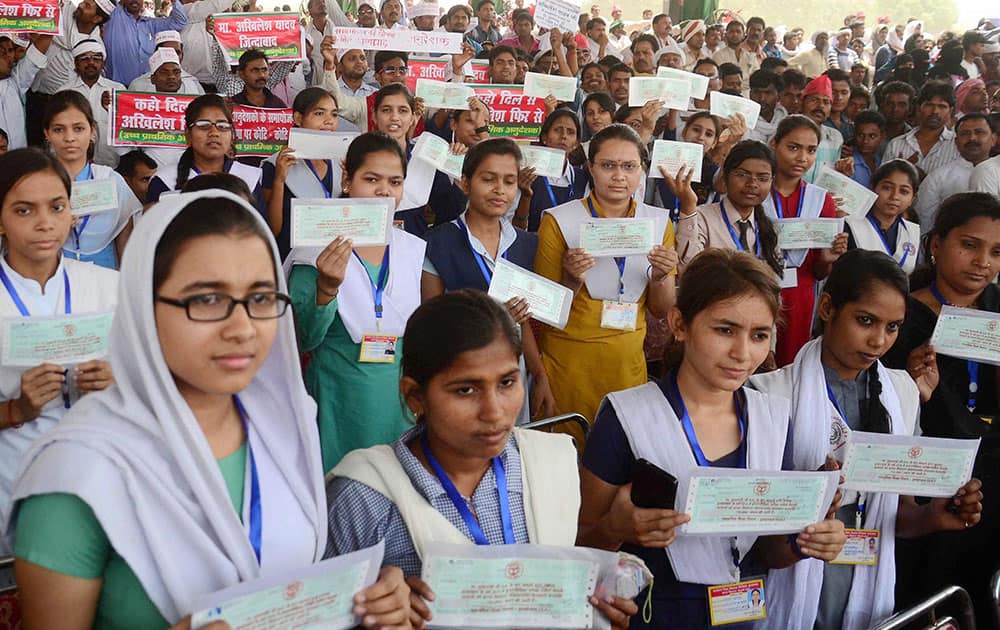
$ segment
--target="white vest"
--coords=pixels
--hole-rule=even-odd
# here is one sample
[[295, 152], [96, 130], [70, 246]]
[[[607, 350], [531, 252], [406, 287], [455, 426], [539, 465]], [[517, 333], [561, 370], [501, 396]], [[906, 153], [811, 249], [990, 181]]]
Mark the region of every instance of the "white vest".
[[[799, 218], [818, 218], [823, 208], [827, 192], [826, 190], [803, 180], [802, 185], [806, 187], [799, 213]], [[788, 265], [798, 268], [804, 263], [809, 249], [796, 249], [783, 252], [787, 260]], [[767, 196], [763, 204], [763, 208], [768, 217], [777, 222], [779, 218], [772, 194]], [[790, 209], [785, 209], [787, 215]], [[790, 215], [785, 218], [792, 218]]]
[[[585, 282], [588, 293], [593, 299], [618, 301], [619, 297], [619, 269], [613, 257], [595, 258], [595, 266], [586, 273]], [[584, 200], [573, 200], [545, 211], [553, 216], [558, 224], [568, 248], [578, 248], [580, 239], [580, 225], [592, 219]], [[620, 298], [627, 302], [637, 302], [647, 288], [649, 263], [645, 255], [626, 256], [625, 269], [622, 279], [624, 286], [624, 293]], [[661, 243], [667, 228], [669, 215], [666, 211], [641, 203], [636, 203], [635, 218], [649, 218], [655, 221], [654, 233], [657, 244]]]
[[[607, 400], [614, 408], [635, 457], [645, 459], [680, 479], [689, 475], [698, 465], [681, 424], [658, 384], [648, 383], [634, 388], [608, 394]], [[777, 471], [781, 468], [789, 417], [789, 400], [743, 388], [747, 402], [747, 418], [746, 437], [748, 469]], [[709, 585], [733, 582], [736, 577], [731, 551], [731, 538], [681, 535], [665, 550], [678, 581]], [[742, 559], [756, 541], [757, 536], [738, 536], [736, 544]]]
[[[237, 161], [233, 161], [230, 166], [228, 173], [238, 177], [244, 181], [252, 193], [260, 183], [261, 179], [261, 168], [250, 166]], [[169, 190], [176, 190], [177, 163], [165, 164], [156, 170], [156, 175]], [[199, 174], [192, 168], [188, 176], [188, 182]]]
[[859, 248], [863, 249], [883, 252], [895, 259], [907, 275], [911, 274], [915, 268], [920, 239], [920, 229], [917, 224], [906, 220], [901, 220], [895, 245], [895, 254], [889, 254], [884, 245], [881, 235], [871, 223], [866, 216], [847, 217], [846, 222]]
[[[326, 198], [324, 186], [319, 180], [304, 160], [298, 160], [288, 169], [285, 184], [297, 199], [322, 199]], [[342, 171], [338, 160], [328, 160], [328, 166], [332, 171], [332, 183], [333, 187], [330, 193], [332, 197], [339, 197], [342, 191], [341, 187]], [[264, 160], [265, 163], [275, 164], [277, 153]]]
[[[518, 429], [513, 430], [521, 459], [524, 512], [529, 540], [534, 544], [575, 546], [580, 502], [577, 453], [570, 436]], [[474, 544], [418, 492], [390, 446], [380, 445], [371, 448], [352, 451], [328, 474], [327, 478], [344, 477], [363, 483], [392, 501], [399, 511], [406, 525], [418, 556], [422, 558], [427, 544], [433, 542], [460, 544]]]
[[[91, 162], [91, 170], [94, 180], [113, 180], [118, 194], [118, 211], [104, 211], [89, 215], [89, 220], [79, 216], [75, 229], [80, 232], [79, 249], [72, 232], [63, 247], [68, 256], [97, 254], [113, 242], [135, 214], [142, 211], [142, 205], [122, 177], [110, 167]], [[86, 226], [82, 225], [86, 219]]]

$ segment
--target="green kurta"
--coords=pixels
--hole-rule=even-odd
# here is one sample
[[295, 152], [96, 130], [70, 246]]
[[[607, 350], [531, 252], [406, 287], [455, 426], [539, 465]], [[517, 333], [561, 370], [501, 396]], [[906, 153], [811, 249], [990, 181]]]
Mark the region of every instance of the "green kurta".
[[[33, 495], [20, 503], [16, 530], [15, 557], [64, 575], [88, 579], [102, 579], [103, 583], [92, 627], [99, 630], [124, 630], [136, 628], [166, 628], [170, 625], [150, 599], [136, 575], [121, 556], [116, 552], [90, 506], [77, 496], [60, 493]], [[234, 507], [238, 514], [242, 514], [247, 450], [244, 443], [235, 453], [217, 461]]]
[[[301, 349], [311, 355], [304, 375], [307, 390], [317, 403], [320, 440], [324, 471], [329, 472], [349, 451], [393, 442], [411, 425], [404, 413], [399, 391], [400, 367], [398, 358], [402, 353], [402, 338], [396, 343], [396, 363], [363, 363], [359, 361], [361, 345], [351, 339], [339, 314], [336, 299], [324, 306], [316, 305], [316, 290], [317, 268], [298, 264], [292, 270], [289, 282]], [[363, 261], [369, 276], [377, 277], [381, 267]]]

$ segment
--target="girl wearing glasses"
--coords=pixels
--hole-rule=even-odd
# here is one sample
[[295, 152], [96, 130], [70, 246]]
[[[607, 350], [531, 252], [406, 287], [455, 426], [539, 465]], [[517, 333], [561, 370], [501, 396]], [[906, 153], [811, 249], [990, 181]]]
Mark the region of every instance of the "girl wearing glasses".
[[[62, 164], [54, 157], [34, 149], [20, 149], [0, 156], [0, 234], [3, 238], [4, 250], [0, 262], [0, 318], [37, 318], [113, 311], [117, 298], [118, 272], [95, 265], [79, 262], [63, 254], [62, 250], [78, 220], [70, 211], [71, 182]], [[83, 394], [108, 388], [113, 379], [111, 367], [105, 360], [84, 362], [71, 368], [45, 363], [28, 368], [4, 367], [0, 369], [0, 511], [8, 508], [13, 483], [23, 454], [35, 439], [52, 430]], [[6, 544], [0, 544], [3, 551], [9, 553]]]
[[[542, 219], [534, 271], [575, 291], [568, 324], [563, 331], [547, 326], [542, 328], [541, 351], [556, 403], [557, 413], [579, 412], [592, 420], [602, 398], [609, 392], [640, 385], [648, 379], [642, 348], [646, 330], [645, 317], [647, 310], [655, 317], [663, 318], [674, 301], [677, 256], [672, 225], [664, 211], [634, 201], [633, 196], [644, 176], [648, 159], [645, 145], [630, 127], [615, 124], [598, 133], [590, 143], [588, 167], [593, 181], [593, 191], [586, 199], [573, 201], [550, 210]], [[594, 219], [651, 219], [655, 246], [647, 255], [596, 258], [580, 247], [581, 224]]]
[[[516, 194], [521, 153], [516, 144], [508, 139], [497, 138], [480, 142], [469, 151], [463, 164], [463, 176], [458, 185], [469, 200], [465, 211], [453, 221], [436, 227], [428, 235], [427, 254], [421, 281], [421, 291], [424, 302], [447, 291], [471, 288], [487, 292], [498, 260], [503, 259], [527, 270], [534, 269], [538, 240], [536, 235], [514, 227], [506, 216]], [[531, 326], [527, 303], [522, 299], [511, 299], [507, 305], [522, 330], [526, 371], [532, 378], [530, 384], [530, 404], [522, 419], [527, 422], [531, 417], [554, 415], [554, 406], [550, 386]]]
[[71, 229], [69, 238], [64, 245], [64, 253], [80, 261], [90, 262], [115, 270], [131, 231], [131, 218], [142, 209], [142, 205], [121, 176], [111, 168], [92, 163], [98, 127], [88, 100], [76, 91], [60, 91], [50, 98], [43, 117], [43, 128], [46, 140], [58, 160], [76, 182], [112, 180], [119, 201], [117, 208], [80, 216]]
[[882, 164], [872, 176], [871, 189], [879, 195], [866, 216], [848, 217], [845, 223], [849, 236], [848, 249], [859, 248], [884, 252], [896, 260], [906, 274], [912, 273], [915, 268], [920, 236], [920, 226], [902, 217], [911, 210], [919, 185], [919, 176], [914, 166], [903, 159], [895, 159]]
[[[280, 255], [285, 258], [290, 250], [291, 219], [290, 208], [292, 199], [327, 199], [341, 196], [341, 166], [338, 160], [323, 159], [301, 160], [296, 158], [293, 150], [287, 147], [262, 162], [262, 185], [263, 197], [267, 210], [267, 220], [277, 240]], [[311, 87], [299, 92], [292, 104], [294, 125], [299, 128], [327, 132], [336, 132], [338, 125], [338, 106], [336, 101], [328, 92], [318, 87]]]
[[146, 203], [151, 204], [157, 202], [164, 191], [182, 190], [185, 184], [191, 177], [205, 173], [229, 173], [244, 179], [256, 199], [260, 198], [261, 169], [229, 159], [233, 149], [234, 134], [231, 110], [222, 97], [215, 94], [205, 94], [193, 100], [185, 111], [186, 137], [188, 144], [176, 165], [163, 165], [150, 182]]
[[[404, 324], [420, 302], [420, 276], [425, 250], [424, 241], [396, 228], [391, 230], [389, 246], [353, 247], [350, 241], [337, 238], [320, 253], [313, 249], [293, 250], [286, 264], [299, 333], [300, 348], [311, 355], [305, 374], [306, 388], [317, 402], [320, 439], [324, 472], [331, 470], [348, 451], [394, 441], [408, 426], [397, 397], [385, 395], [396, 388], [399, 372], [398, 361]], [[357, 137], [348, 148], [341, 183], [344, 196], [358, 198], [389, 197], [395, 205], [402, 198], [407, 164], [398, 143], [381, 133], [368, 133]]]
[[[420, 578], [423, 553], [429, 543], [532, 544], [571, 546], [575, 543], [580, 498], [577, 489], [577, 453], [568, 437], [514, 427], [526, 394], [519, 366], [521, 339], [519, 329], [505, 308], [483, 293], [466, 289], [443, 294], [421, 305], [407, 323], [398, 390], [410, 412], [416, 417], [416, 424], [393, 444], [352, 452], [328, 476], [329, 553], [344, 554], [384, 540], [387, 552], [384, 563], [401, 567], [411, 587], [412, 627], [423, 628], [432, 618], [425, 600], [433, 599], [434, 594]], [[618, 630], [625, 630], [638, 607], [628, 599], [616, 597], [609, 601], [592, 597], [590, 603]]]
[[773, 153], [764, 144], [754, 141], [745, 141], [738, 144], [729, 154], [723, 167], [723, 179], [728, 193], [717, 203], [696, 206], [697, 196], [691, 185], [692, 172], [684, 166], [673, 179], [664, 170], [663, 179], [680, 198], [680, 215], [677, 227], [677, 246], [681, 271], [702, 251], [712, 248], [734, 249], [747, 252], [762, 260], [780, 277], [784, 270], [777, 244], [777, 235], [773, 222], [767, 217], [762, 205], [770, 192], [774, 162]]
[[[231, 193], [214, 190], [174, 195], [157, 206], [136, 229], [122, 265], [124, 299], [113, 324], [112, 362], [121, 367], [121, 377], [110, 390], [84, 398], [56, 430], [35, 442], [14, 492], [18, 503], [9, 522], [15, 534], [16, 573], [25, 623], [35, 628], [188, 628], [196, 598], [256, 577], [306, 566], [322, 558], [326, 546], [327, 516], [315, 422], [315, 405], [303, 388], [292, 320], [274, 243], [266, 223], [250, 205]], [[355, 610], [366, 627], [403, 628], [409, 614], [408, 593], [399, 570], [386, 569], [377, 584], [359, 594]]]
[[[775, 151], [776, 168], [770, 194], [764, 202], [764, 210], [771, 219], [778, 220], [788, 218], [836, 218], [837, 211], [834, 199], [826, 190], [804, 181], [803, 177], [815, 163], [821, 137], [819, 125], [803, 115], [791, 115], [781, 121], [770, 146]], [[776, 340], [775, 357], [778, 367], [791, 363], [798, 351], [810, 339], [815, 303], [815, 284], [828, 275], [834, 261], [847, 250], [847, 233], [840, 233], [832, 242], [830, 248], [790, 250], [783, 252], [786, 271], [782, 281], [782, 301], [784, 308]]]

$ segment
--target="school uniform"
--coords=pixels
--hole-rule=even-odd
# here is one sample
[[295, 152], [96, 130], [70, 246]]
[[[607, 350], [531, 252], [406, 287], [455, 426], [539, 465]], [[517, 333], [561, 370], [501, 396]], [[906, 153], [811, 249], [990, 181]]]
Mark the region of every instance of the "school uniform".
[[718, 203], [696, 206], [696, 213], [692, 215], [681, 214], [676, 229], [677, 249], [679, 257], [679, 267], [682, 271], [696, 256], [706, 249], [717, 248], [748, 252], [761, 259], [762, 255], [759, 234], [759, 225], [753, 212], [744, 220], [736, 210], [724, 199]]
[[898, 262], [903, 271], [908, 275], [915, 269], [920, 240], [920, 226], [899, 216], [887, 230], [882, 229], [877, 220], [870, 211], [863, 217], [847, 217], [845, 221], [845, 230], [849, 235], [848, 249], [862, 249], [884, 252]]
[[[163, 193], [177, 190], [177, 163], [163, 165], [157, 169], [156, 174], [150, 182], [146, 200], [147, 204], [158, 202]], [[261, 169], [236, 161], [232, 161], [227, 158], [224, 162], [223, 171], [238, 177], [246, 183], [255, 199], [260, 199], [261, 193]], [[187, 179], [189, 181], [201, 173], [192, 166]]]
[[556, 179], [542, 176], [537, 177], [532, 185], [532, 195], [528, 219], [528, 232], [537, 232], [541, 222], [541, 217], [546, 210], [585, 197], [590, 185], [589, 177], [584, 169], [572, 165], [567, 161], [562, 175]]
[[76, 225], [71, 228], [70, 235], [63, 247], [63, 251], [67, 256], [83, 262], [91, 262], [110, 269], [118, 269], [118, 256], [114, 241], [131, 219], [142, 211], [142, 205], [124, 179], [110, 167], [97, 164], [90, 163], [76, 176], [75, 181], [80, 182], [94, 180], [113, 180], [117, 192], [119, 208], [78, 217]]
[[[112, 270], [62, 257], [54, 274], [46, 283], [44, 289], [35, 281], [22, 276], [9, 266], [5, 257], [0, 256], [0, 268], [6, 281], [0, 288], [0, 318], [49, 317], [114, 311], [117, 300], [118, 273]], [[24, 453], [36, 439], [53, 429], [72, 405], [80, 399], [81, 393], [68, 373], [67, 386], [62, 396], [58, 396], [43, 407], [37, 419], [26, 422], [20, 427], [10, 427], [0, 431], [0, 512], [9, 504], [13, 484]], [[21, 375], [30, 368], [0, 367], [0, 400], [3, 404], [21, 396]]]
[[[100, 628], [167, 627], [195, 611], [197, 599], [239, 583], [303, 568], [319, 560], [326, 546], [326, 514], [313, 403], [302, 385], [292, 317], [279, 318], [274, 344], [251, 383], [234, 397], [246, 428], [246, 442], [229, 457], [217, 461], [202, 430], [162, 359], [149, 358], [159, 351], [153, 299], [153, 253], [169, 225], [188, 204], [197, 200], [224, 200], [242, 206], [266, 233], [266, 223], [246, 201], [223, 191], [213, 190], [174, 196], [158, 204], [134, 231], [122, 265], [123, 294], [132, 298], [119, 305], [111, 332], [110, 362], [115, 368], [115, 384], [104, 391], [89, 394], [70, 410], [56, 428], [33, 442], [13, 491], [14, 507], [4, 510], [8, 536], [15, 536], [15, 556], [61, 574], [102, 580], [94, 624]], [[288, 291], [278, 269], [277, 291]]]
[[[896, 576], [894, 548], [898, 494], [845, 492], [836, 516], [851, 528], [872, 529], [880, 530], [879, 562], [874, 565], [832, 565], [817, 559], [805, 559], [788, 568], [771, 570], [768, 575], [768, 617], [762, 626], [776, 629], [801, 628], [865, 630], [893, 613]], [[751, 377], [751, 385], [768, 394], [788, 397], [791, 401], [791, 439], [794, 470], [812, 471], [821, 468], [830, 452], [841, 461], [851, 431], [860, 429], [862, 402], [868, 398], [867, 372], [862, 372], [857, 381], [841, 382], [835, 371], [824, 368], [821, 359], [823, 337], [807, 343], [797, 355], [794, 363], [780, 370]], [[876, 366], [881, 386], [880, 401], [890, 419], [889, 431], [895, 435], [913, 435], [917, 416], [919, 393], [916, 385], [904, 370], [888, 370], [878, 362]]]
[[[777, 471], [782, 469], [789, 415], [789, 400], [743, 388], [734, 393], [737, 407], [745, 410], [741, 415], [742, 441], [735, 450], [713, 461], [697, 458], [680, 419], [686, 416], [683, 400], [676, 385], [676, 374], [671, 374], [659, 383], [649, 383], [623, 391], [610, 393], [603, 402], [586, 444], [581, 465], [606, 483], [621, 486], [632, 482], [632, 466], [640, 457], [681, 479], [697, 466]], [[681, 536], [664, 550], [625, 544], [620, 550], [642, 557], [654, 574], [652, 589], [653, 620], [647, 625], [638, 615], [632, 619], [630, 628], [677, 629], [702, 629], [709, 626], [707, 586], [739, 582], [739, 576], [756, 575], [763, 570], [748, 553], [757, 536], [722, 537]], [[635, 599], [641, 608], [648, 594], [643, 592]], [[734, 564], [734, 545], [739, 558], [739, 566]]]
[[[466, 213], [464, 211], [460, 217], [448, 223], [434, 228], [428, 233], [426, 258], [423, 267], [424, 271], [439, 277], [447, 291], [470, 288], [488, 291], [496, 261], [477, 238], [470, 232], [465, 224]], [[513, 227], [505, 217], [499, 221], [501, 233], [497, 256], [528, 270], [533, 270], [538, 241], [537, 235]]]
[[[672, 220], [676, 224], [681, 215], [679, 201], [663, 178], [648, 177], [644, 195], [646, 204], [665, 209], [669, 212]], [[697, 197], [699, 205], [717, 202], [719, 196], [714, 189], [714, 179], [720, 168], [708, 159], [702, 161], [700, 182], [692, 182], [691, 186]]]
[[[782, 283], [783, 325], [779, 326], [774, 357], [779, 367], [791, 363], [800, 348], [810, 339], [816, 299], [816, 278], [812, 269], [819, 251], [814, 249], [785, 250], [784, 255], [786, 272]], [[766, 215], [774, 221], [783, 218], [836, 218], [836, 205], [831, 195], [824, 189], [801, 180], [796, 189], [787, 198], [774, 189], [763, 204]]]
[[316, 248], [292, 251], [285, 265], [295, 312], [301, 350], [310, 354], [304, 375], [307, 390], [317, 402], [320, 443], [324, 472], [330, 471], [349, 451], [392, 442], [410, 426], [397, 395], [406, 320], [420, 305], [420, 278], [426, 245], [422, 239], [393, 228], [381, 264], [372, 264], [355, 254], [349, 260], [343, 282], [335, 299], [322, 306], [316, 304], [318, 271], [315, 267]]
[[[296, 160], [287, 172], [284, 186], [282, 212], [282, 227], [276, 238], [279, 252], [284, 261], [291, 249], [291, 200], [296, 199], [329, 199], [341, 196], [342, 173], [339, 161], [326, 159], [327, 169], [325, 174], [321, 179], [309, 160]], [[262, 189], [274, 192], [275, 164], [278, 154], [274, 154], [263, 161], [260, 168], [261, 174]]]

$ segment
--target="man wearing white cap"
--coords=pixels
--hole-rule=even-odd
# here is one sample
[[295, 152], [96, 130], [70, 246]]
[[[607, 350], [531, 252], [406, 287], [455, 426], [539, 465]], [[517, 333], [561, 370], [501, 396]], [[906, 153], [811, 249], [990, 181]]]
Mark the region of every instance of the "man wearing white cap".
[[[310, 17], [305, 33], [307, 42], [311, 45], [309, 63], [312, 73], [312, 85], [319, 85], [322, 81], [324, 70], [324, 63], [320, 48], [321, 43], [326, 36], [332, 36], [334, 27], [375, 26], [375, 11], [373, 0], [361, 0], [358, 5], [358, 25], [352, 24], [336, 2], [328, 2], [328, 0], [310, 0], [307, 4], [307, 11]], [[277, 68], [272, 68], [272, 75]]]
[[37, 74], [26, 97], [27, 136], [29, 144], [39, 145], [43, 142], [42, 119], [49, 96], [55, 93], [72, 78], [74, 67], [73, 47], [80, 41], [94, 37], [100, 37], [99, 27], [107, 21], [115, 6], [113, 0], [82, 0], [74, 9], [74, 4], [69, 0], [62, 0], [60, 7], [60, 15], [59, 34], [54, 36], [46, 55], [47, 63]]
[[703, 55], [702, 51], [705, 41], [706, 26], [704, 20], [696, 19], [688, 21], [681, 31], [681, 38], [684, 44], [684, 51], [686, 60], [682, 69], [692, 72], [699, 59], [701, 59]]
[[183, 2], [174, 2], [169, 17], [151, 18], [147, 17], [143, 14], [144, 0], [121, 0], [102, 29], [105, 44], [107, 48], [106, 65], [106, 73], [112, 79], [127, 85], [144, 72], [150, 56], [156, 48], [155, 34], [161, 31], [170, 30], [180, 31], [186, 26], [187, 18]]
[[364, 81], [368, 68], [367, 58], [364, 50], [358, 49], [341, 50], [337, 49], [337, 67], [338, 83], [343, 93], [350, 96], [365, 98], [378, 91], [378, 87]]
[[662, 66], [675, 69], [683, 69], [686, 62], [686, 57], [685, 52], [677, 42], [672, 43], [662, 47], [654, 53], [653, 62], [653, 73], [656, 73], [658, 67]]
[[73, 76], [59, 89], [77, 91], [88, 99], [98, 127], [98, 133], [93, 162], [112, 167], [117, 167], [119, 153], [108, 145], [107, 134], [109, 118], [108, 109], [112, 90], [124, 90], [125, 86], [103, 76], [105, 60], [105, 48], [101, 39], [87, 39], [79, 42], [73, 49], [75, 68]]
[[829, 68], [837, 68], [849, 72], [854, 64], [858, 62], [859, 58], [856, 52], [850, 48], [849, 43], [852, 32], [850, 28], [843, 28], [836, 33], [836, 43], [831, 48], [827, 55], [827, 63]]
[[15, 65], [13, 55], [0, 55], [0, 127], [7, 132], [9, 150], [27, 146], [24, 96], [39, 70], [47, 65], [46, 54], [52, 40], [52, 35], [33, 35], [33, 43], [27, 50], [25, 57]]
[[408, 9], [407, 13], [413, 23], [416, 30], [428, 32], [435, 30], [440, 13], [439, 5], [435, 2], [428, 1], [424, 0], [415, 4]]
[[[170, 30], [164, 30], [155, 35], [156, 50], [171, 49], [175, 52], [182, 66], [181, 71], [181, 85], [180, 92], [186, 94], [203, 94], [204, 90], [200, 82], [195, 76], [190, 74], [183, 69], [183, 63], [186, 56], [184, 52], [181, 36], [179, 32]], [[128, 89], [134, 91], [156, 91], [149, 72], [139, 76], [129, 84]]]
[[148, 63], [150, 71], [150, 79], [156, 92], [165, 93], [181, 93], [182, 78], [179, 55], [171, 48], [159, 48], [150, 57]]

